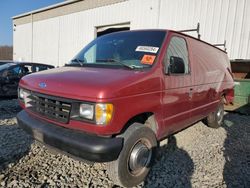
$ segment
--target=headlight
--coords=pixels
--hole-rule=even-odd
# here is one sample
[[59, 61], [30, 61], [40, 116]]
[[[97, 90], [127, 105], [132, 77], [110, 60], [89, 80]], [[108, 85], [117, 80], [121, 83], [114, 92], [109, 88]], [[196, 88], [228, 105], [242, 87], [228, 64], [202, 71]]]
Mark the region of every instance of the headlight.
[[95, 107], [95, 116], [96, 124], [103, 125], [105, 125], [109, 123], [112, 118], [113, 110], [113, 105], [111, 104], [105, 104], [97, 103]]
[[85, 119], [95, 121], [96, 124], [99, 125], [106, 125], [111, 121], [113, 113], [113, 106], [112, 104], [98, 103], [94, 104], [83, 103], [79, 105], [81, 106], [80, 107], [79, 111], [80, 117]]
[[94, 106], [91, 104], [81, 104], [80, 107], [80, 112], [79, 110], [80, 116], [80, 117], [91, 120], [93, 120], [94, 114]]
[[19, 88], [19, 90], [18, 95], [19, 99], [24, 100], [25, 95], [25, 91], [21, 88]]

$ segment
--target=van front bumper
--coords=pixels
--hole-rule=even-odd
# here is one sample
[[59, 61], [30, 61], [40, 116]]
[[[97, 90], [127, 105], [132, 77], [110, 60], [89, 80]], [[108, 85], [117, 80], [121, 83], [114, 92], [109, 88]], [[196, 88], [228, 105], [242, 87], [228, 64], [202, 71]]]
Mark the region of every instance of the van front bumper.
[[123, 138], [109, 138], [92, 135], [82, 132], [61, 127], [36, 118], [30, 115], [24, 110], [23, 110], [17, 114], [17, 119], [19, 126], [23, 129], [29, 134], [36, 140], [42, 143], [58, 150], [63, 153], [71, 155], [75, 157], [94, 162], [107, 162], [112, 161], [117, 159], [121, 150], [123, 146]]

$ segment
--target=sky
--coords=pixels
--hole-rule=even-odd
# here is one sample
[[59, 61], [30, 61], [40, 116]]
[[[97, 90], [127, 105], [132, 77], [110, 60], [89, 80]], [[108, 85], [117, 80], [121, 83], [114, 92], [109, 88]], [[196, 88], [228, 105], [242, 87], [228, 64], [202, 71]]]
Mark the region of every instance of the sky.
[[12, 21], [12, 17], [20, 14], [51, 5], [61, 2], [65, 1], [63, 0], [0, 0], [0, 46], [4, 45], [8, 45], [12, 46], [13, 44], [13, 34]]

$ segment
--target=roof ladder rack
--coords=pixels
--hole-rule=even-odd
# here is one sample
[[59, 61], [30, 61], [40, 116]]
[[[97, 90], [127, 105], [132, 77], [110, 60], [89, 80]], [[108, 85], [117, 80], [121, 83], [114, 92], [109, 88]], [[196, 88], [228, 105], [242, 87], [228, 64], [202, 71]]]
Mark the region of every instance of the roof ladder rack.
[[223, 46], [224, 47], [224, 51], [226, 51], [227, 50], [226, 45], [226, 41], [225, 39], [223, 44], [214, 44], [212, 45], [218, 47], [219, 46]]
[[178, 31], [183, 33], [187, 32], [197, 32], [198, 37], [199, 41], [201, 37], [200, 32], [200, 24], [198, 21], [197, 26], [197, 28], [193, 29], [182, 30]]

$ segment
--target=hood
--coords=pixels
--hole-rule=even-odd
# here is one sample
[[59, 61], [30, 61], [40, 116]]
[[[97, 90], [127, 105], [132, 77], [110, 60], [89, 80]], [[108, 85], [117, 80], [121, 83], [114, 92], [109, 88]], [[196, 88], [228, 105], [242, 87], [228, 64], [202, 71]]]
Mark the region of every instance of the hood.
[[[58, 96], [68, 98], [83, 100], [113, 98], [133, 95], [150, 92], [159, 91], [160, 87], [160, 83], [157, 76], [153, 77], [151, 71], [141, 71], [121, 69], [91, 68], [93, 67], [63, 67], [35, 73], [24, 77], [20, 80], [20, 86], [30, 90], [50, 95]], [[42, 88], [38, 85], [43, 85], [43, 88]]]

